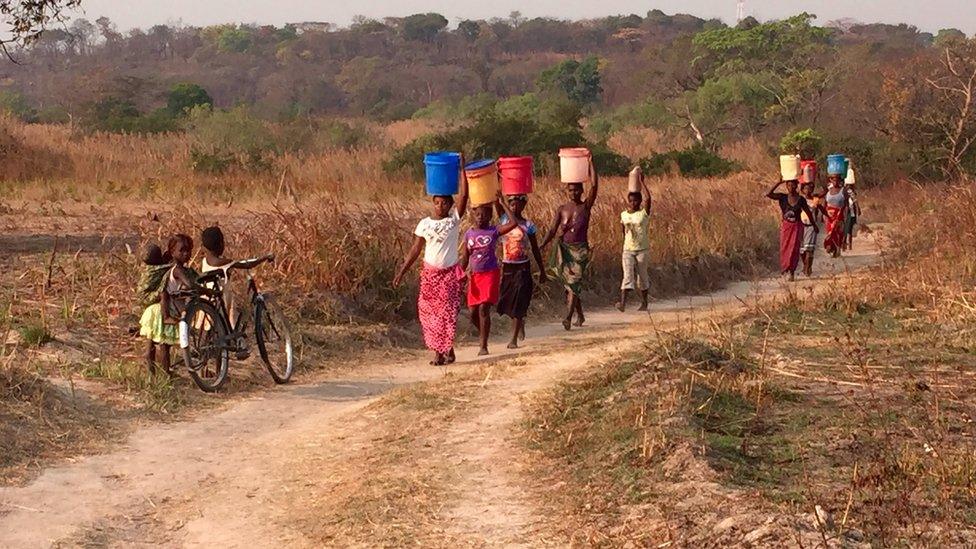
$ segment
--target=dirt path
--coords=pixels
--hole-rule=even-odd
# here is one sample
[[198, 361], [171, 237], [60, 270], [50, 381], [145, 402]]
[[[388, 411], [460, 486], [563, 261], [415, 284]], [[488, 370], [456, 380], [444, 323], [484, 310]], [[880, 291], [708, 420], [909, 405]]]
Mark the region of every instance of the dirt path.
[[[289, 520], [290, 501], [307, 488], [327, 486], [334, 480], [331, 466], [354, 466], [382, 430], [367, 407], [393, 387], [438, 380], [497, 362], [514, 364], [513, 371], [492, 382], [490, 366], [484, 384], [490, 384], [490, 397], [441, 433], [430, 433], [440, 457], [454, 464], [456, 496], [438, 514], [446, 538], [474, 545], [544, 544], [532, 534], [544, 519], [536, 515], [519, 487], [509, 436], [511, 426], [520, 419], [522, 399], [581, 369], [639, 345], [652, 329], [718, 312], [739, 309], [743, 303], [784, 291], [788, 284], [776, 279], [733, 284], [718, 293], [655, 303], [650, 313], [598, 311], [588, 317], [588, 327], [568, 334], [556, 323], [530, 329], [524, 349], [516, 353], [504, 351], [500, 336], [493, 346], [493, 358], [478, 361], [473, 348], [460, 350], [458, 366], [438, 370], [417, 359], [406, 363], [374, 364], [357, 371], [355, 379], [337, 379], [309, 385], [292, 385], [228, 405], [193, 421], [145, 427], [134, 433], [123, 448], [51, 468], [25, 487], [0, 488], [0, 547], [35, 547], [61, 544], [194, 546], [214, 543], [224, 547], [274, 545], [319, 546], [323, 537], [308, 538], [304, 527]], [[872, 238], [861, 238], [856, 251], [838, 262], [819, 258], [818, 269], [827, 276], [861, 268], [877, 261], [879, 251]], [[320, 479], [311, 474], [301, 485], [283, 468], [302, 461], [316, 462]], [[818, 280], [793, 284], [797, 292], [811, 291]]]

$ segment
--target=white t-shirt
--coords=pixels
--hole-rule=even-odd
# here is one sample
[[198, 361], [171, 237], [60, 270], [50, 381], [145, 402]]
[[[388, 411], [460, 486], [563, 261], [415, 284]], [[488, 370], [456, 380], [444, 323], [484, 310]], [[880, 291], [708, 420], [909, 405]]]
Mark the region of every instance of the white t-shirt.
[[444, 269], [452, 267], [459, 262], [460, 219], [456, 209], [452, 209], [447, 217], [437, 220], [426, 217], [419, 222], [415, 231], [415, 235], [424, 239], [426, 243], [424, 254], [424, 262], [433, 267]]

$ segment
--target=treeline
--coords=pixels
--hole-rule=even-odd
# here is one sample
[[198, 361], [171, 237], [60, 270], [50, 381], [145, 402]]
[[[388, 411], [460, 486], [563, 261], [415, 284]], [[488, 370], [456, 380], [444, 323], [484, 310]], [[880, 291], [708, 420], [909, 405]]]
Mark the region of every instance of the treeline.
[[280, 122], [301, 117], [362, 116], [380, 120], [433, 116], [463, 127], [490, 124], [468, 134], [475, 136], [512, 124], [512, 114], [534, 109], [532, 135], [559, 138], [580, 130], [596, 146], [625, 127], [651, 127], [675, 138], [674, 142], [713, 152], [728, 142], [756, 136], [773, 150], [785, 133], [811, 127], [822, 137], [823, 147], [842, 148], [861, 160], [861, 167], [882, 177], [908, 175], [922, 179], [976, 172], [976, 110], [973, 77], [976, 72], [976, 44], [956, 29], [927, 34], [907, 25], [862, 24], [842, 21], [819, 26], [811, 14], [762, 23], [750, 18], [734, 26], [686, 15], [668, 15], [656, 10], [646, 14], [577, 21], [526, 19], [515, 13], [504, 19], [451, 23], [438, 13], [380, 20], [360, 19], [344, 29], [325, 23], [301, 23], [282, 27], [225, 25], [201, 28], [161, 26], [121, 34], [109, 19], [76, 20], [66, 29], [50, 29], [31, 49], [13, 52], [22, 64], [0, 64], [0, 107], [28, 121], [55, 122], [76, 121], [95, 131], [169, 131], [182, 128], [188, 108], [206, 104], [222, 109], [247, 107], [249, 116]]

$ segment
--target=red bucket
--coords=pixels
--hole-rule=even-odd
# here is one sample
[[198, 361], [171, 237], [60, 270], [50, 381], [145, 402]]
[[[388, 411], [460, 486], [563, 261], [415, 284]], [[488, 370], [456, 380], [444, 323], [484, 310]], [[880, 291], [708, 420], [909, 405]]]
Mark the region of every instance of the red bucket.
[[802, 160], [800, 166], [800, 182], [804, 184], [809, 183], [816, 183], [817, 171], [817, 162], [814, 160]]
[[523, 157], [503, 157], [498, 159], [497, 163], [501, 179], [501, 190], [503, 194], [508, 195], [531, 194], [533, 190], [533, 158], [530, 156]]

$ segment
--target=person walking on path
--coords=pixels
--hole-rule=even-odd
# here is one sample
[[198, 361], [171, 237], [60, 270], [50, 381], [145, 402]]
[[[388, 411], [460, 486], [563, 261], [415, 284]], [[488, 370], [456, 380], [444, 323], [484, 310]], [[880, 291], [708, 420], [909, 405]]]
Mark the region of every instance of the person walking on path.
[[840, 256], [844, 241], [844, 224], [848, 198], [846, 190], [839, 175], [829, 175], [828, 180], [829, 187], [824, 197], [826, 208], [826, 234], [824, 242], [825, 250], [834, 257]]
[[567, 191], [570, 200], [558, 208], [555, 214], [553, 223], [543, 243], [543, 249], [559, 234], [558, 247], [554, 251], [551, 269], [556, 277], [564, 286], [567, 299], [567, 312], [562, 323], [567, 331], [571, 329], [573, 316], [576, 315], [576, 326], [583, 326], [585, 319], [581, 298], [584, 276], [590, 260], [590, 250], [588, 235], [591, 213], [597, 197], [599, 182], [591, 157], [589, 164], [589, 177], [591, 185], [587, 198], [583, 199], [584, 182], [567, 183]]
[[801, 256], [804, 274], [808, 277], [812, 277], [812, 270], [815, 253], [819, 238], [819, 225], [822, 221], [825, 212], [821, 196], [814, 195], [815, 184], [811, 182], [801, 185], [802, 193], [814, 215], [812, 219], [805, 212], [801, 211], [801, 220], [803, 224], [803, 237], [801, 247]]
[[423, 253], [423, 258], [418, 299], [418, 314], [426, 346], [435, 353], [431, 365], [444, 365], [453, 363], [456, 359], [454, 345], [456, 326], [461, 300], [461, 281], [465, 278], [459, 262], [459, 248], [461, 219], [467, 210], [468, 194], [468, 181], [462, 170], [462, 185], [456, 209], [454, 197], [449, 195], [432, 196], [432, 215], [421, 220], [414, 231], [415, 239], [401, 267], [394, 277], [393, 286], [399, 288], [406, 273]]
[[641, 299], [640, 311], [646, 311], [648, 307], [650, 246], [649, 239], [649, 229], [651, 205], [651, 196], [641, 173], [640, 179], [642, 192], [630, 192], [627, 197], [628, 209], [620, 213], [620, 220], [624, 239], [623, 243], [622, 262], [623, 273], [619, 301], [616, 306], [621, 312], [625, 311], [628, 292], [639, 291]]
[[[781, 274], [788, 275], [790, 281], [795, 280], [795, 272], [798, 267], [803, 234], [803, 224], [801, 220], [801, 213], [805, 213], [813, 222], [814, 229], [819, 230], [813, 214], [805, 198], [797, 192], [798, 181], [794, 180], [785, 181], [781, 180], [770, 189], [766, 196], [770, 199], [776, 201], [780, 208], [782, 217], [780, 235], [780, 264]], [[778, 188], [786, 183], [787, 193], [777, 192]]]
[[[530, 249], [539, 269], [539, 285], [544, 285], [548, 280], [537, 238], [537, 227], [532, 221], [525, 217], [523, 213], [527, 203], [527, 196], [522, 194], [504, 197], [518, 226], [508, 234], [501, 237], [502, 247], [502, 276], [499, 301], [497, 307], [498, 314], [508, 316], [513, 319], [513, 333], [508, 348], [513, 349], [518, 348], [518, 342], [525, 339], [525, 321], [534, 290], [529, 254]], [[500, 217], [499, 224], [504, 225], [509, 222], [509, 217], [500, 204], [496, 209]]]

